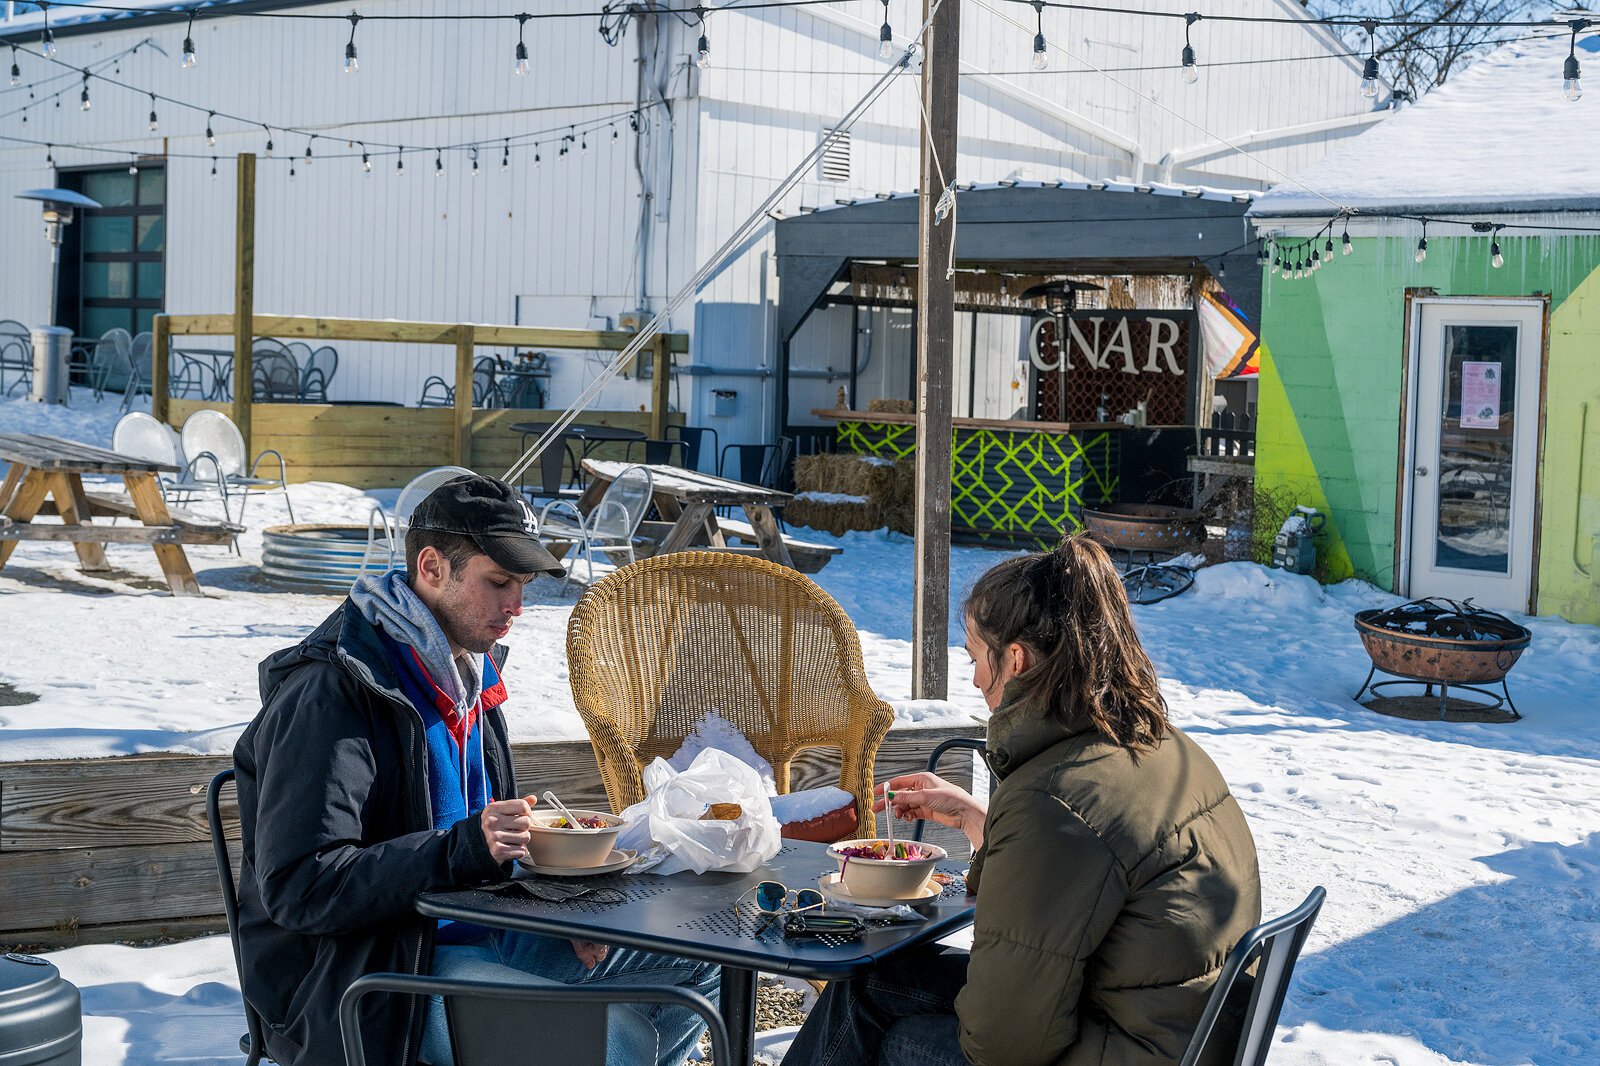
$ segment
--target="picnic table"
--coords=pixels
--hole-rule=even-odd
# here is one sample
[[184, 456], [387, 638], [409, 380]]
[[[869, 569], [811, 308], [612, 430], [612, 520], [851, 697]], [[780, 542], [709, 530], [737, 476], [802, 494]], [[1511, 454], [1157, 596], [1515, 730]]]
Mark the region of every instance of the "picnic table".
[[[838, 869], [823, 844], [787, 840], [778, 855], [753, 873], [614, 874], [581, 879], [581, 885], [610, 890], [623, 898], [616, 902], [591, 902], [581, 896], [561, 902], [545, 901], [516, 890], [467, 890], [421, 894], [415, 906], [422, 915], [544, 935], [616, 944], [722, 965], [720, 1010], [727, 1025], [732, 1063], [750, 1063], [754, 1040], [756, 979], [758, 972], [786, 974], [814, 980], [841, 980], [863, 974], [894, 953], [953, 934], [973, 923], [974, 899], [965, 891], [965, 863], [939, 862], [935, 869], [954, 878], [939, 897], [917, 908], [927, 920], [900, 924], [869, 920], [866, 933], [857, 941], [832, 937], [810, 940], [785, 939], [779, 923], [764, 921], [748, 893], [758, 882], [771, 879], [794, 888], [816, 887], [820, 876]], [[518, 878], [541, 879], [519, 870]]]
[[[175, 467], [48, 435], [0, 434], [0, 458], [10, 465], [0, 489], [0, 570], [21, 541], [72, 542], [84, 572], [109, 571], [103, 545], [114, 543], [143, 543], [152, 546], [173, 595], [204, 595], [184, 553], [184, 544], [227, 544], [244, 528], [168, 508], [157, 479], [164, 472], [178, 473]], [[122, 477], [128, 496], [87, 492], [81, 477], [86, 474]], [[136, 518], [140, 525], [112, 526], [91, 521], [96, 514]], [[60, 524], [34, 524], [35, 516], [54, 513], [62, 519]]]
[[[755, 554], [785, 566], [813, 573], [841, 550], [834, 546], [810, 543], [783, 536], [772, 510], [792, 500], [791, 494], [674, 466], [585, 459], [582, 464], [591, 479], [577, 506], [586, 514], [597, 505], [612, 481], [622, 470], [634, 465], [644, 465], [652, 477], [653, 504], [665, 523], [645, 523], [657, 527], [656, 554], [707, 547], [736, 554]], [[717, 509], [741, 507], [748, 523], [718, 516]], [[729, 545], [729, 537], [754, 544]]]

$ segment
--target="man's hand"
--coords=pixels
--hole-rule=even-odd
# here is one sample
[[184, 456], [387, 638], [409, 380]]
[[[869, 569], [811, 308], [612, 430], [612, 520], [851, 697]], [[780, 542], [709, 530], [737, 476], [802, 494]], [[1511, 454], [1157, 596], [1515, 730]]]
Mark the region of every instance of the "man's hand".
[[577, 956], [586, 969], [592, 969], [606, 959], [609, 951], [609, 945], [584, 940], [574, 939], [570, 942]]
[[525, 858], [530, 837], [531, 811], [536, 800], [532, 797], [496, 801], [483, 808], [480, 815], [480, 825], [490, 852], [496, 862], [503, 863]]
[[[975, 849], [982, 846], [986, 805], [961, 788], [927, 772], [918, 772], [896, 777], [875, 787], [874, 792], [878, 798], [873, 807], [874, 811], [883, 811], [892, 804], [891, 816], [906, 820], [927, 819], [964, 831]], [[885, 798], [885, 792], [894, 792], [892, 801]]]

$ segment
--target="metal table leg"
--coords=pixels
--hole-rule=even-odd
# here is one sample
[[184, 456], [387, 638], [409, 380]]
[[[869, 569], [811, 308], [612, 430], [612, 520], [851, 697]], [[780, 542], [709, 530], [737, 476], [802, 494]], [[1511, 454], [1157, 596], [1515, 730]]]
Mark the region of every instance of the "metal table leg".
[[757, 976], [755, 971], [722, 965], [720, 979], [720, 1009], [729, 1037], [731, 1063], [735, 1066], [745, 1066], [753, 1061]]

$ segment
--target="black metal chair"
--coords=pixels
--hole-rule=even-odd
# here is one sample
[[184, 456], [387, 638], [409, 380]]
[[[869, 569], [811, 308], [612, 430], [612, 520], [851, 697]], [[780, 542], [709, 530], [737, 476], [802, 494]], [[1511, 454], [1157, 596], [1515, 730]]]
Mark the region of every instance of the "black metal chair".
[[608, 1004], [657, 1003], [678, 1006], [698, 1013], [710, 1029], [713, 1063], [719, 1066], [732, 1064], [725, 1025], [715, 1006], [696, 992], [669, 986], [554, 987], [391, 974], [371, 974], [355, 980], [344, 993], [340, 1005], [340, 1024], [347, 1066], [367, 1066], [358, 1020], [359, 1001], [370, 992], [443, 996], [456, 1066], [497, 1066], [507, 1060], [507, 1034], [538, 1035], [538, 1059], [570, 1066], [604, 1066], [606, 1059], [606, 1012]]
[[625, 462], [631, 463], [641, 461], [634, 459], [635, 446], [642, 445], [643, 463], [647, 465], [670, 465], [692, 470], [692, 466], [688, 460], [689, 448], [685, 441], [677, 440], [646, 439], [637, 441], [628, 441], [625, 446]]
[[[668, 433], [673, 434], [688, 446], [687, 459], [685, 465], [687, 469], [700, 470], [700, 458], [702, 454], [713, 457], [718, 456], [718, 435], [715, 429], [707, 427], [681, 426], [668, 426]], [[708, 437], [710, 441], [709, 449], [703, 447]]]
[[[946, 753], [952, 750], [964, 750], [976, 752], [987, 763], [987, 750], [985, 741], [977, 738], [955, 737], [942, 742], [932, 751], [925, 769], [931, 773], [937, 773], [938, 764]], [[911, 839], [918, 841], [922, 841], [925, 828], [924, 820], [918, 819], [915, 824]], [[995, 778], [991, 769], [989, 779], [990, 791], [992, 792]]]
[[1194, 1066], [1201, 1061], [1233, 990], [1252, 963], [1258, 963], [1236, 1050], [1231, 1057], [1234, 1066], [1264, 1066], [1271, 1048], [1274, 1031], [1298, 956], [1324, 901], [1326, 890], [1318, 885], [1298, 907], [1281, 917], [1270, 919], [1247, 932], [1226, 959], [1195, 1032], [1181, 1062], [1181, 1066]]
[[331, 346], [324, 346], [313, 351], [301, 367], [300, 399], [304, 402], [327, 403], [327, 390], [336, 372], [338, 361], [337, 351]]
[[[30, 332], [22, 323], [12, 320], [0, 320], [0, 395], [10, 396], [14, 390], [20, 389], [24, 394], [31, 388], [33, 364]], [[15, 373], [16, 379], [8, 389], [5, 385], [5, 378], [8, 373]]]
[[[229, 769], [216, 774], [207, 790], [206, 811], [214, 857], [217, 868], [229, 934], [240, 982], [242, 998], [244, 994], [244, 975], [238, 940], [238, 913], [237, 890], [223, 829], [220, 808], [221, 791], [226, 784], [235, 780], [235, 770]], [[240, 1051], [247, 1056], [246, 1066], [257, 1066], [265, 1057], [262, 1020], [245, 998], [244, 1007], [247, 1031], [239, 1040]]]

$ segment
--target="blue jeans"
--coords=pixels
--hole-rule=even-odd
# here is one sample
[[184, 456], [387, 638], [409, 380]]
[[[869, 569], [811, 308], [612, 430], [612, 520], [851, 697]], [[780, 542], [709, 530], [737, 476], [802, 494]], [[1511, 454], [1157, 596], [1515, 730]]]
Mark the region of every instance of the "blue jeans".
[[[719, 968], [714, 965], [626, 948], [612, 948], [605, 960], [592, 969], [585, 969], [568, 940], [501, 930], [473, 943], [440, 945], [435, 949], [433, 975], [458, 979], [491, 980], [532, 985], [674, 985], [699, 993], [716, 1003], [719, 997]], [[607, 1014], [607, 1066], [680, 1066], [695, 1047], [704, 1027], [699, 1015], [682, 1008], [659, 1005], [611, 1006]], [[432, 1066], [454, 1066], [442, 998], [431, 996], [420, 1057]]]
[[866, 976], [830, 983], [793, 1042], [783, 1061], [794, 1066], [967, 1066], [969, 1061], [960, 1047], [954, 1001], [966, 979], [968, 953], [929, 945], [897, 954]]

